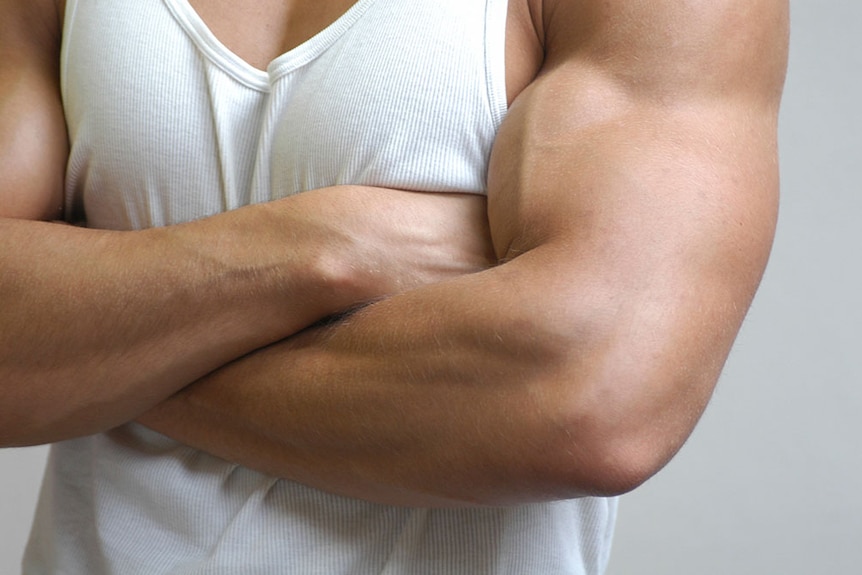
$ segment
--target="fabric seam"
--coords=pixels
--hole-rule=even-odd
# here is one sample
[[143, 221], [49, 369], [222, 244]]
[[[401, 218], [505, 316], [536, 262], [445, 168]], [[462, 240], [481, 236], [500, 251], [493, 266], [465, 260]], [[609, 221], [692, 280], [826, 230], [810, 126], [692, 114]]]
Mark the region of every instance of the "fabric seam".
[[[506, 92], [506, 64], [505, 60], [506, 44], [506, 29], [508, 18], [508, 0], [486, 0], [485, 34], [485, 67], [488, 105], [495, 132], [499, 129], [508, 109], [508, 102]], [[504, 7], [498, 6], [505, 3]]]

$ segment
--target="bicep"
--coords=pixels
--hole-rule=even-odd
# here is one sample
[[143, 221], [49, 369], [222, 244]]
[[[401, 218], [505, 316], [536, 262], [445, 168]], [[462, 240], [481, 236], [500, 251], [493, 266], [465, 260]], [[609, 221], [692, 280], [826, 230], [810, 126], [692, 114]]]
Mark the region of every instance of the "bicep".
[[535, 82], [512, 109], [496, 143], [489, 175], [489, 209], [497, 256], [507, 260], [532, 250], [556, 246], [565, 249], [569, 270], [557, 272], [578, 274], [589, 268], [592, 273], [610, 274], [608, 281], [655, 274], [661, 269], [706, 273], [718, 267], [728, 267], [752, 279], [765, 260], [771, 240], [777, 205], [777, 163], [773, 119], [758, 116], [735, 102], [708, 101], [678, 108], [625, 102], [616, 110], [600, 110], [592, 114], [604, 117], [582, 121], [578, 107], [597, 109], [622, 95], [597, 90], [595, 99], [582, 93], [585, 85], [567, 85], [550, 75]]
[[0, 113], [0, 217], [49, 220], [62, 218], [62, 188], [68, 145], [59, 87], [59, 21], [54, 2], [39, 0], [32, 2], [15, 2], [4, 0], [0, 4]]
[[[582, 100], [581, 86], [564, 86], [550, 76], [534, 84], [510, 114], [508, 125], [501, 130], [489, 179], [489, 206], [492, 234], [499, 257], [514, 263], [528, 254], [542, 265], [531, 267], [537, 286], [555, 286], [554, 291], [543, 291], [544, 301], [561, 315], [574, 314], [571, 325], [599, 322], [605, 332], [594, 336], [605, 343], [610, 338], [620, 343], [619, 353], [633, 357], [671, 357], [682, 368], [722, 361], [760, 279], [771, 247], [777, 209], [777, 176], [774, 137], [768, 121], [750, 117], [748, 111], [733, 104], [710, 102], [684, 109], [657, 109], [651, 105], [625, 104], [618, 114], [585, 123], [560, 111], [560, 102]], [[640, 342], [619, 340], [617, 330], [645, 339]], [[610, 92], [597, 107], [618, 96]]]
[[[612, 2], [569, 2], [578, 6], [620, 6], [619, 27], [633, 26], [625, 43], [618, 40], [614, 26], [604, 22], [608, 30], [577, 45], [550, 45], [544, 70], [513, 104], [496, 141], [489, 173], [489, 212], [497, 256], [531, 272], [544, 309], [581, 344], [576, 372], [591, 378], [594, 399], [602, 401], [604, 418], [615, 418], [633, 445], [660, 445], [665, 458], [681, 444], [705, 404], [760, 279], [771, 247], [777, 209], [776, 116], [779, 72], [770, 70], [754, 77], [742, 68], [764, 56], [755, 49], [771, 43], [764, 38], [715, 61], [715, 46], [692, 47], [681, 41], [668, 43], [686, 50], [657, 50], [654, 39], [668, 30], [643, 30], [628, 20], [636, 3]], [[782, 68], [780, 31], [773, 39], [774, 67]], [[553, 21], [549, 21], [548, 43], [556, 36]], [[769, 36], [765, 25], [751, 34]]]
[[[743, 299], [750, 297], [769, 252], [777, 208], [776, 130], [778, 102], [786, 55], [785, 32], [773, 22], [782, 15], [781, 2], [724, 0], [703, 10], [704, 14], [691, 14], [673, 4], [658, 9], [653, 4], [623, 0], [575, 2], [546, 0], [547, 58], [542, 72], [513, 104], [496, 140], [489, 172], [489, 215], [497, 256], [509, 260], [536, 249], [561, 254], [556, 272], [575, 279], [586, 274], [606, 285], [671, 285], [681, 282], [693, 287], [724, 286]], [[746, 15], [760, 18], [736, 35], [738, 47], [723, 48], [722, 35], [737, 23], [743, 4]]]
[[748, 193], [750, 189], [765, 190], [775, 177], [776, 119], [786, 60], [787, 3], [779, 0], [726, 0], [693, 6], [625, 0], [545, 0], [546, 60], [538, 77], [516, 100], [495, 144], [489, 176], [489, 195], [497, 249], [527, 249], [554, 237], [573, 234], [575, 220], [601, 218], [603, 214], [641, 213], [640, 198], [664, 210], [692, 196], [696, 187], [709, 196], [744, 189], [740, 197], [724, 198], [742, 209], [763, 197]]

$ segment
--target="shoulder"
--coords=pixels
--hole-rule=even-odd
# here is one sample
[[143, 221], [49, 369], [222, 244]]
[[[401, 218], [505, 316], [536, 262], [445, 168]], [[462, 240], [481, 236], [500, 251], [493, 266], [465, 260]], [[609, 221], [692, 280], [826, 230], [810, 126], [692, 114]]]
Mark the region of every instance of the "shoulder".
[[[699, 35], [722, 30], [726, 32], [731, 30], [744, 33], [766, 28], [775, 29], [786, 25], [789, 9], [789, 0], [692, 0], [671, 2], [667, 0], [659, 2], [652, 0], [527, 0], [528, 3], [538, 3], [543, 25], [549, 30], [549, 39], [556, 41], [568, 40], [571, 44], [585, 44], [610, 32], [615, 32], [621, 39], [626, 37], [636, 40], [649, 37], [655, 40], [676, 38], [694, 33]], [[565, 38], [555, 35], [564, 34]]]
[[644, 95], [666, 97], [668, 90], [679, 93], [691, 90], [719, 93], [731, 90], [741, 93], [757, 92], [775, 99], [780, 93], [786, 66], [789, 20], [788, 0], [718, 0], [702, 1], [606, 0], [542, 0], [542, 24], [544, 28], [546, 68], [572, 62], [607, 71], [615, 81]]

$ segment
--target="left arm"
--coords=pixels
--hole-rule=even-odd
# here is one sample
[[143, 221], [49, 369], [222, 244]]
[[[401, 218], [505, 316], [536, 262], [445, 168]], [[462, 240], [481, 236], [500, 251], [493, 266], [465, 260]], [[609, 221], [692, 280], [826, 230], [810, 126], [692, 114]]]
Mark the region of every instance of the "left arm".
[[546, 1], [544, 18], [547, 58], [541, 73], [513, 105], [496, 142], [489, 174], [489, 220], [501, 266], [407, 292], [369, 306], [338, 325], [305, 333], [220, 369], [145, 416], [142, 422], [191, 445], [262, 471], [346, 495], [393, 504], [419, 506], [505, 504], [629, 491], [660, 469], [685, 441], [706, 404], [765, 266], [774, 230], [777, 194], [776, 119], [786, 57], [787, 3], [775, 0], [724, 0], [696, 5], [622, 0]]

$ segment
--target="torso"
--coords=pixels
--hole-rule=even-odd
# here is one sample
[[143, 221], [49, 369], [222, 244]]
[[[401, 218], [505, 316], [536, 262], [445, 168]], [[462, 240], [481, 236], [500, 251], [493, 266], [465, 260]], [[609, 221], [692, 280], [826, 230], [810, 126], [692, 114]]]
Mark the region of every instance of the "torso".
[[[540, 0], [424, 0], [360, 0], [350, 21], [351, 0], [317, 0], [333, 8], [316, 13], [310, 0], [294, 0], [290, 11], [263, 0], [258, 11], [246, 0], [227, 5], [218, 0], [149, 0], [138, 2], [77, 0], [66, 22], [62, 63], [65, 111], [72, 149], [67, 174], [67, 206], [82, 209], [91, 227], [127, 230], [174, 224], [323, 187], [346, 184], [431, 193], [464, 192], [476, 202], [485, 202], [488, 158], [509, 102], [530, 82], [542, 63], [542, 49], [532, 19]], [[511, 508], [461, 511], [393, 508], [341, 498], [234, 466], [133, 424], [55, 447], [42, 512], [34, 526], [31, 546], [69, 566], [78, 557], [117, 566], [111, 573], [151, 572], [153, 543], [158, 538], [160, 555], [199, 572], [227, 572], [225, 565], [284, 565], [289, 572], [488, 573], [509, 563], [533, 573], [600, 573], [607, 552], [615, 503], [594, 499]], [[267, 26], [268, 20], [283, 22], [289, 17], [291, 25]], [[67, 526], [88, 524], [85, 535]], [[83, 564], [76, 572], [102, 573]]]

